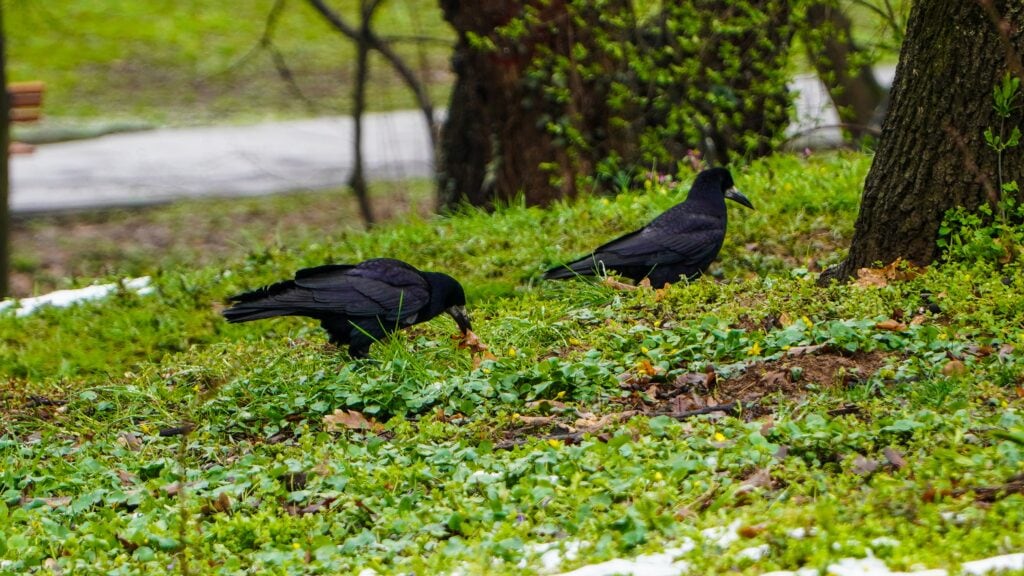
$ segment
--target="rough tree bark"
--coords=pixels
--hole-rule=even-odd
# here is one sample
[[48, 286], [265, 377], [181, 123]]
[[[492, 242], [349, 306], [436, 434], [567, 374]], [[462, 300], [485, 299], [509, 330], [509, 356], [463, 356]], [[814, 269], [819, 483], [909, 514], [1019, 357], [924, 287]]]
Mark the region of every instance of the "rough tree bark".
[[[972, 210], [984, 202], [996, 201], [996, 154], [985, 145], [983, 130], [1001, 126], [992, 106], [992, 87], [1008, 72], [1007, 43], [1016, 54], [1024, 53], [1024, 4], [1017, 0], [994, 1], [994, 8], [1010, 22], [1005, 43], [983, 7], [973, 0], [919, 0], [914, 4], [894, 81], [890, 105], [874, 159], [866, 181], [848, 259], [822, 274], [821, 282], [852, 277], [858, 269], [878, 263], [887, 264], [900, 257], [919, 265], [929, 264], [940, 254], [935, 240], [945, 211], [960, 205]], [[1004, 159], [1004, 179], [1024, 182], [1024, 146], [1008, 150]], [[1021, 110], [1011, 120], [1021, 126]]]
[[[442, 155], [440, 167], [439, 205], [449, 207], [462, 201], [478, 206], [491, 207], [495, 200], [509, 200], [522, 193], [527, 204], [546, 204], [555, 199], [575, 195], [574, 167], [563, 148], [546, 128], [548, 111], [539, 103], [540, 90], [526, 85], [524, 78], [538, 46], [547, 46], [560, 53], [568, 53], [574, 34], [565, 0], [545, 2], [441, 0], [445, 18], [459, 34], [452, 61], [457, 77], [449, 108], [449, 115], [442, 132]], [[532, 29], [523, 39], [503, 39], [494, 31], [523, 15], [528, 8], [537, 9], [540, 22], [555, 24]], [[473, 45], [473, 38], [487, 38], [495, 43], [494, 49], [481, 49]], [[557, 168], [557, 174], [539, 169], [542, 164]]]

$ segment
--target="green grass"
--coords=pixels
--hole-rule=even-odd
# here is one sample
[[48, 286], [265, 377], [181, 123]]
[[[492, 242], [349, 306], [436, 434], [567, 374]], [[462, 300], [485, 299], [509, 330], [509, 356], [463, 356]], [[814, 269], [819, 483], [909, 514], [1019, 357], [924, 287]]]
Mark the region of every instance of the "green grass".
[[[143, 119], [156, 123], [193, 124], [309, 115], [310, 111], [279, 77], [269, 51], [250, 52], [258, 43], [273, 1], [263, 0], [240, 3], [108, 0], [63, 0], [45, 3], [16, 1], [5, 6], [9, 60], [9, 79], [46, 81], [45, 113], [58, 123], [72, 118]], [[315, 102], [319, 114], [340, 114], [348, 112], [355, 51], [351, 43], [337, 35], [306, 2], [286, 2], [273, 39], [292, 71], [298, 86]], [[444, 22], [439, 4], [425, 0], [406, 0], [384, 4], [375, 21], [381, 34], [396, 36], [428, 36], [453, 42], [452, 30]], [[418, 46], [400, 42], [396, 48], [415, 70], [427, 71], [432, 95], [443, 103], [447, 96], [449, 48], [444, 42]], [[373, 60], [371, 109], [378, 110], [414, 107], [414, 98], [380, 60]], [[348, 1], [330, 4], [353, 21], [357, 2]]]
[[[878, 288], [816, 287], [811, 270], [838, 259], [849, 240], [868, 157], [846, 155], [764, 160], [735, 176], [758, 211], [731, 207], [729, 236], [713, 275], [662, 290], [621, 291], [584, 281], [539, 282], [537, 273], [649, 218], [682, 198], [689, 183], [558, 205], [547, 211], [519, 206], [386, 225], [370, 233], [344, 232], [321, 242], [256, 251], [225, 266], [159, 269], [154, 296], [119, 295], [109, 300], [24, 317], [0, 316], [0, 364], [5, 367], [0, 465], [0, 572], [19, 573], [54, 565], [66, 573], [133, 574], [190, 573], [420, 573], [517, 574], [540, 569], [539, 543], [580, 542], [580, 557], [563, 562], [563, 570], [609, 558], [656, 552], [691, 538], [690, 573], [764, 573], [874, 554], [894, 570], [957, 566], [961, 561], [1024, 550], [1024, 498], [1016, 492], [977, 502], [970, 489], [1003, 484], [1024, 470], [1022, 400], [1024, 377], [1024, 279], [1019, 260], [1003, 265], [981, 259], [933, 266], [915, 279]], [[228, 326], [216, 313], [225, 295], [289, 275], [298, 267], [388, 255], [455, 275], [467, 286], [475, 330], [495, 356], [477, 365], [454, 344], [454, 323], [443, 317], [374, 345], [371, 361], [354, 361], [328, 345], [313, 323], [295, 318]], [[743, 413], [676, 420], [648, 413], [608, 425], [574, 444], [545, 438], [559, 426], [579, 428], [626, 409], [666, 408], [649, 396], [671, 391], [712, 366], [718, 377], [718, 402], [762, 396]], [[328, 431], [323, 418], [339, 409], [356, 410], [382, 423], [381, 432]], [[738, 523], [741, 539], [721, 547], [700, 531]], [[923, 321], [896, 332], [876, 327], [881, 320], [914, 317], [924, 308]], [[797, 358], [784, 356], [792, 348], [821, 344], [832, 351]], [[195, 427], [186, 437], [158, 434], [185, 421]], [[547, 428], [527, 429], [525, 417], [550, 418]], [[907, 466], [889, 466], [885, 449], [901, 453]], [[763, 544], [766, 554], [754, 560], [740, 551]], [[952, 358], [963, 363], [963, 372], [942, 373]], [[800, 540], [787, 535], [797, 527], [810, 532]]]
[[[256, 49], [273, 0], [233, 3], [161, 0], [138, 2], [127, 0], [58, 0], [50, 2], [13, 1], [5, 6], [9, 75], [11, 81], [42, 80], [47, 84], [44, 109], [46, 120], [40, 125], [15, 127], [20, 138], [39, 142], [88, 137], [110, 131], [133, 130], [160, 124], [183, 125], [254, 121], [301, 116], [343, 114], [349, 112], [355, 53], [352, 43], [340, 37], [302, 0], [287, 2], [275, 30], [274, 43], [290, 69], [297, 86], [316, 104], [312, 110], [279, 76], [270, 51]], [[436, 106], [446, 106], [453, 75], [449, 63], [454, 36], [436, 0], [393, 0], [381, 6], [374, 21], [381, 36], [404, 39], [429, 37], [428, 43], [395, 42], [396, 51], [424, 78]], [[417, 103], [395, 74], [374, 54], [372, 61], [369, 107], [375, 111], [412, 108]], [[852, 8], [857, 40], [888, 62], [895, 61], [895, 48], [885, 44], [890, 37], [870, 10]], [[344, 0], [329, 4], [354, 23], [357, 1]], [[808, 70], [802, 48], [794, 48], [794, 68]]]

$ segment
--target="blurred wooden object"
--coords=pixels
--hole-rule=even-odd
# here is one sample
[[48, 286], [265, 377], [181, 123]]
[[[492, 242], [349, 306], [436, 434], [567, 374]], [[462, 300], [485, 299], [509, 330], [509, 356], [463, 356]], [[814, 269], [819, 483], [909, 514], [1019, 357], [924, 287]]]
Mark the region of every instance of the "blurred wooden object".
[[[42, 116], [43, 95], [45, 91], [45, 84], [40, 81], [31, 81], [29, 82], [15, 82], [7, 85], [9, 104], [9, 117], [11, 123], [26, 123], [39, 121]], [[36, 149], [33, 145], [17, 142], [11, 142], [8, 149], [9, 154], [24, 154], [31, 153]]]

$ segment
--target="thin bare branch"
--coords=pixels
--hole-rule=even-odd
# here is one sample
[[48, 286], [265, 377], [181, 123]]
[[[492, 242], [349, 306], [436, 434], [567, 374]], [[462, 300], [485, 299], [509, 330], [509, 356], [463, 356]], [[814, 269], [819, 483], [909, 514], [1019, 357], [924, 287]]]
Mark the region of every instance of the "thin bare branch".
[[[432, 149], [436, 151], [437, 145], [437, 133], [433, 105], [425, 86], [411, 69], [391, 47], [371, 30], [367, 27], [366, 34], [366, 40], [369, 48], [378, 52], [387, 60], [414, 94], [427, 123], [431, 136]], [[316, 10], [339, 32], [355, 42], [359, 41], [360, 31], [328, 6], [321, 0], [307, 0], [312, 7]]]

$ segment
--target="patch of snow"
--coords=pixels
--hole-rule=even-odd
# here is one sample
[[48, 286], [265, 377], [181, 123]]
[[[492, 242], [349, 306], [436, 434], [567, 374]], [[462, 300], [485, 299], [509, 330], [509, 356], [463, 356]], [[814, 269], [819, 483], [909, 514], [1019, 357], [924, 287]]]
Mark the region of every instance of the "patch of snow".
[[899, 545], [900, 541], [893, 538], [882, 536], [884, 537], [878, 537], [872, 540], [871, 541], [871, 545], [876, 548], [886, 547], [889, 548], [893, 548]]
[[[558, 543], [545, 543], [528, 545], [526, 549], [534, 554], [540, 554], [540, 562], [544, 572], [549, 573], [560, 568], [563, 560], [573, 561], [579, 556], [579, 552], [582, 547], [589, 545], [587, 542], [573, 541]], [[520, 561], [517, 567], [523, 569], [527, 568], [527, 563], [525, 559]]]
[[1024, 570], [1024, 553], [1015, 553], [987, 558], [974, 561], [966, 562], [961, 565], [961, 571], [965, 574], [980, 575], [995, 571], [1014, 570]]
[[615, 559], [597, 564], [588, 565], [569, 572], [563, 573], [559, 576], [602, 576], [623, 575], [646, 576], [677, 576], [688, 568], [689, 564], [685, 561], [677, 558], [691, 549], [673, 548], [658, 554], [641, 555], [631, 559]]
[[720, 547], [726, 547], [736, 541], [740, 538], [738, 531], [741, 525], [741, 521], [737, 520], [725, 527], [717, 527], [705, 529], [701, 532], [705, 539], [710, 541]]
[[775, 571], [767, 573], [763, 573], [762, 576], [819, 576], [819, 572], [817, 569], [805, 567], [795, 571]]
[[[6, 299], [0, 303], [0, 311], [13, 307], [17, 317], [24, 317], [45, 306], [50, 306], [64, 308], [80, 302], [96, 300], [104, 298], [115, 292], [119, 286], [118, 282], [109, 284], [95, 285], [73, 290], [61, 290], [40, 296], [21, 299]], [[131, 290], [140, 295], [147, 295], [153, 293], [154, 289], [150, 284], [150, 278], [147, 276], [125, 280], [121, 285], [126, 289]]]
[[814, 535], [814, 530], [808, 530], [802, 527], [797, 527], [799, 528], [792, 529], [787, 532], [788, 536], [793, 539], [802, 539], [810, 535]]
[[892, 572], [882, 560], [869, 555], [864, 558], [845, 558], [828, 566], [827, 573], [832, 576], [947, 576], [947, 571], [942, 569], [927, 570], [910, 572]]
[[760, 559], [770, 552], [770, 546], [767, 544], [760, 545], [746, 548], [740, 551], [735, 555], [738, 557], [748, 559], [755, 561]]

